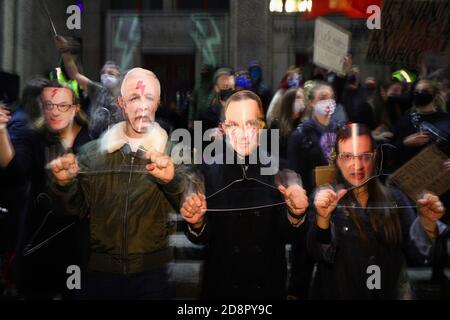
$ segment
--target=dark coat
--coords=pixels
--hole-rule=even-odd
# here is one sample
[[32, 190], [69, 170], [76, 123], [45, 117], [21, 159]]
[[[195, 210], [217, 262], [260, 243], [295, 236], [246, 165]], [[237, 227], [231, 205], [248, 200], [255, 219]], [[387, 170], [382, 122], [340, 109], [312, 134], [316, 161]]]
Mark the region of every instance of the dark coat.
[[[206, 258], [204, 267], [202, 297], [206, 299], [286, 299], [286, 273], [285, 244], [294, 241], [303, 233], [305, 228], [304, 224], [296, 228], [290, 224], [287, 215], [287, 208], [284, 204], [266, 208], [232, 211], [207, 212], [204, 229], [199, 236], [194, 235], [187, 228], [187, 236], [193, 243], [206, 244]], [[244, 208], [273, 204], [283, 202], [282, 196], [279, 191], [251, 180], [245, 180], [234, 184], [225, 190], [213, 196], [207, 200], [207, 206], [211, 209]], [[207, 197], [238, 179], [242, 179], [245, 171], [246, 177], [253, 177], [259, 179], [268, 184], [274, 185], [274, 175], [261, 175], [260, 169], [265, 166], [258, 164], [243, 165], [239, 164], [213, 164], [203, 166], [202, 171], [205, 180], [206, 192]]]
[[[43, 130], [34, 130], [24, 126], [20, 133], [12, 135], [12, 142], [15, 152], [15, 156], [5, 170], [5, 177], [12, 193], [10, 214], [15, 218], [17, 233], [16, 239], [14, 239], [17, 259], [17, 267], [20, 271], [19, 286], [23, 294], [28, 297], [40, 296], [42, 298], [51, 298], [55, 293], [64, 290], [67, 266], [73, 264], [80, 264], [79, 245], [79, 233], [82, 227], [79, 223], [60, 234], [46, 245], [25, 257], [21, 257], [25, 244], [37, 245], [77, 220], [70, 218], [56, 216], [52, 202], [46, 192], [49, 179], [49, 173], [46, 169], [46, 165], [52, 160], [66, 152], [62, 146], [58, 137]], [[72, 152], [77, 153], [80, 147], [90, 139], [87, 129], [83, 128], [75, 140]]]

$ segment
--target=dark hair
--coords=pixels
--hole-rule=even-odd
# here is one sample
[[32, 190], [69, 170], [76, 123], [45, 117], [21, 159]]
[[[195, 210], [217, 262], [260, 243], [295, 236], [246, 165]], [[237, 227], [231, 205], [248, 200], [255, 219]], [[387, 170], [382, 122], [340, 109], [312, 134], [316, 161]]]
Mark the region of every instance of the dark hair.
[[107, 67], [111, 67], [117, 69], [118, 73], [121, 74], [121, 71], [119, 66], [113, 61], [109, 60], [110, 61], [106, 61], [104, 65], [103, 65], [100, 73], [102, 74], [103, 73], [105, 68]]
[[[398, 209], [393, 209], [389, 208], [371, 209], [369, 216], [370, 223], [377, 236], [379, 236], [387, 245], [396, 247], [400, 245], [402, 236]], [[367, 204], [377, 207], [382, 204], [395, 202], [388, 189], [380, 182], [378, 178], [374, 178], [367, 182], [368, 192], [369, 196]], [[342, 127], [337, 134], [335, 150], [339, 153], [339, 143], [345, 140], [350, 139], [354, 136], [354, 131], [357, 130], [356, 137], [368, 136], [371, 142], [372, 149], [374, 149], [374, 141], [370, 130], [367, 126], [360, 124], [352, 124]], [[359, 215], [354, 209], [345, 209], [353, 223], [356, 225], [361, 239], [366, 244], [368, 240], [364, 224]], [[347, 183], [342, 175], [341, 171], [337, 169], [336, 179], [338, 184], [345, 184]], [[356, 201], [352, 192], [344, 197], [349, 201]], [[338, 167], [336, 162], [336, 167]]]
[[280, 140], [281, 144], [287, 145], [287, 140], [295, 124], [294, 119], [292, 118], [294, 102], [295, 102], [297, 92], [300, 88], [293, 88], [287, 90], [283, 95], [280, 102], [275, 115], [274, 113], [274, 118], [278, 118], [278, 124], [280, 132]]

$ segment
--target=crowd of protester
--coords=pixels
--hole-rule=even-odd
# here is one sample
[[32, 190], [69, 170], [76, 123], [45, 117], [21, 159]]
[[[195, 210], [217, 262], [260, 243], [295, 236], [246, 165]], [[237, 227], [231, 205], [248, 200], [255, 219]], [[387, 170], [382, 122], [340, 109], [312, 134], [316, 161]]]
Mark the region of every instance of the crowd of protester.
[[[443, 272], [447, 265], [448, 209], [450, 205], [450, 189], [438, 195], [429, 190], [418, 190], [415, 199], [391, 183], [388, 177], [432, 144], [448, 157], [442, 164], [442, 170], [450, 171], [450, 99], [448, 81], [443, 75], [421, 72], [413, 82], [394, 73], [382, 79], [363, 78], [349, 55], [344, 61], [344, 74], [337, 74], [315, 67], [311, 75], [305, 74], [299, 66], [290, 66], [274, 92], [265, 84], [261, 64], [251, 60], [247, 69], [205, 65], [201, 70], [199, 83], [188, 100], [190, 110], [181, 121], [165, 109], [158, 78], [152, 71], [138, 68], [125, 71], [109, 60], [100, 71], [100, 83], [83, 76], [71, 52], [71, 43], [58, 35], [55, 42], [65, 64], [49, 76], [29, 79], [18, 102], [0, 103], [0, 234], [2, 291], [5, 298], [44, 299], [168, 299], [176, 298], [169, 283], [169, 264], [173, 259], [169, 246], [169, 213], [173, 211], [182, 216], [185, 235], [192, 243], [206, 245], [201, 283], [201, 299], [417, 299], [407, 274], [407, 267], [422, 266], [434, 268], [443, 283], [447, 281]], [[200, 120], [202, 133], [213, 128], [213, 139], [224, 148], [211, 156], [216, 160], [232, 154], [237, 163], [215, 162], [205, 158], [197, 165], [177, 163], [171, 156], [170, 134], [183, 123], [192, 132]], [[67, 286], [67, 266], [81, 266], [82, 290], [69, 290]], [[382, 271], [379, 288], [370, 288], [367, 269], [375, 265]], [[278, 140], [265, 146], [258, 141], [261, 130], [278, 131]], [[271, 175], [260, 174], [271, 165], [260, 160], [278, 158], [279, 171]], [[325, 183], [319, 178], [321, 170], [333, 173], [333, 179]], [[291, 245], [289, 260], [285, 254], [286, 243]], [[257, 153], [257, 164], [249, 161]]]

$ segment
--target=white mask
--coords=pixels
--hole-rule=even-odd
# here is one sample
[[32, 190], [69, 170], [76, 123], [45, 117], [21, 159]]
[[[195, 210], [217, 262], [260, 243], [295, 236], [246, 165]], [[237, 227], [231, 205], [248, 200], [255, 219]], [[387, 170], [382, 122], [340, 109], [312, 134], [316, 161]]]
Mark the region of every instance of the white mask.
[[296, 113], [299, 113], [304, 111], [305, 109], [305, 105], [303, 100], [301, 99], [296, 99], [294, 103], [294, 107], [293, 111]]
[[328, 100], [321, 100], [316, 103], [314, 107], [314, 111], [319, 114], [323, 116], [330, 116], [335, 112], [336, 104], [335, 100], [331, 99], [326, 99]]
[[117, 86], [119, 82], [119, 81], [118, 77], [112, 75], [106, 74], [102, 74], [101, 77], [101, 82], [106, 88], [111, 89]]

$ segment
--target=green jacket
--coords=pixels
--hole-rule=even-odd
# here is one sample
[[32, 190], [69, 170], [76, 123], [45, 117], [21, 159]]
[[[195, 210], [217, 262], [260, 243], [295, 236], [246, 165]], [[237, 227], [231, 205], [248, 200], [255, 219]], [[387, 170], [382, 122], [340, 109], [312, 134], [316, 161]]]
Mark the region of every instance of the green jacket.
[[[140, 149], [134, 154], [128, 145], [124, 131], [126, 123], [122, 122], [111, 128], [103, 137], [84, 146], [77, 158], [80, 171], [76, 179], [66, 186], [52, 185], [51, 190], [57, 205], [62, 206], [63, 211], [70, 215], [87, 216], [90, 221], [90, 256], [87, 269], [95, 271], [127, 274], [153, 270], [162, 267], [171, 260], [171, 252], [169, 248], [169, 235], [171, 228], [168, 214], [178, 208], [181, 196], [184, 191], [186, 180], [182, 166], [176, 166], [175, 176], [169, 183], [163, 184], [148, 173], [144, 166], [149, 163]], [[168, 138], [166, 132], [158, 126], [147, 135], [141, 146], [147, 150], [151, 147], [163, 151]]]

